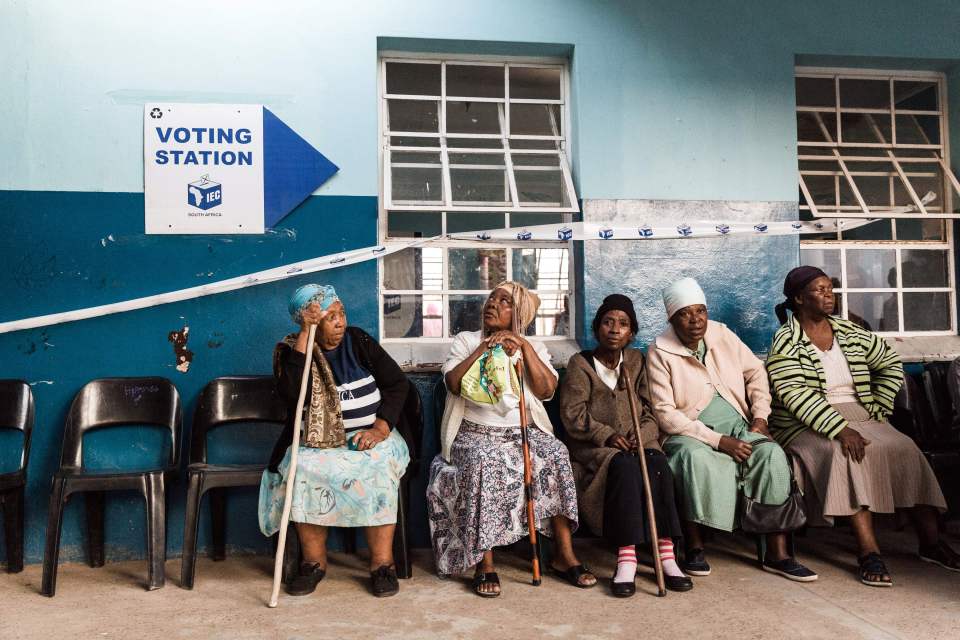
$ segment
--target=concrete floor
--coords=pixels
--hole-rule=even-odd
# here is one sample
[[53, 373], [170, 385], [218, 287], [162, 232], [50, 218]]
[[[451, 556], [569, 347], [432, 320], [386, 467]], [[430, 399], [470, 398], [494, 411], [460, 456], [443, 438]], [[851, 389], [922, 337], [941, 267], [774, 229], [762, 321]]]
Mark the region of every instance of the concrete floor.
[[434, 576], [428, 551], [417, 552], [414, 579], [402, 582], [400, 595], [385, 600], [368, 596], [365, 564], [361, 557], [332, 554], [329, 574], [312, 596], [296, 598], [282, 595], [278, 609], [267, 609], [272, 559], [264, 557], [235, 557], [217, 563], [201, 558], [194, 591], [178, 589], [179, 559], [167, 562], [167, 587], [153, 592], [144, 592], [145, 563], [122, 561], [97, 570], [77, 563], [60, 566], [57, 596], [51, 600], [38, 595], [41, 573], [39, 565], [28, 566], [20, 575], [0, 574], [0, 639], [198, 638], [249, 639], [338, 638], [442, 639], [459, 637], [508, 638], [588, 638], [596, 640], [621, 637], [770, 639], [775, 638], [960, 638], [960, 575], [921, 562], [914, 557], [915, 539], [907, 532], [881, 531], [881, 541], [896, 585], [889, 589], [867, 588], [855, 580], [852, 541], [845, 530], [815, 530], [798, 542], [798, 557], [821, 574], [818, 583], [798, 584], [758, 570], [752, 560], [753, 549], [745, 539], [727, 535], [718, 536], [708, 551], [714, 575], [696, 579], [694, 591], [656, 599], [650, 570], [642, 567], [635, 598], [620, 601], [608, 595], [607, 579], [613, 567], [613, 556], [591, 539], [576, 540], [579, 554], [602, 578], [600, 586], [583, 592], [547, 576], [539, 589], [529, 585], [528, 564], [512, 554], [501, 553], [499, 566], [504, 592], [499, 599], [481, 600], [469, 591], [464, 580], [441, 581]]

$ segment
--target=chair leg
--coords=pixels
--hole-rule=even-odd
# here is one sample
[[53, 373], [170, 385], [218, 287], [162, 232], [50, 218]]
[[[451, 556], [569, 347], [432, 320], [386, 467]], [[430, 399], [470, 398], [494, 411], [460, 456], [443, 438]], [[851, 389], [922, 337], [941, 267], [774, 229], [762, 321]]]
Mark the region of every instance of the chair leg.
[[765, 557], [766, 549], [766, 534], [757, 534], [755, 538], [757, 559], [758, 563], [762, 565], [764, 561]]
[[287, 584], [297, 575], [302, 558], [298, 534], [295, 526], [292, 522], [288, 524], [288, 528], [282, 566], [282, 583]]
[[393, 543], [393, 553], [398, 576], [400, 579], [408, 579], [412, 577], [412, 564], [409, 555], [405, 488], [405, 483], [401, 483], [398, 493], [397, 525], [395, 531]]
[[212, 552], [213, 560], [218, 561], [225, 560], [226, 509], [226, 493], [224, 489], [217, 488], [209, 490], [210, 503], [212, 542]]
[[41, 594], [50, 597], [55, 596], [62, 522], [62, 514], [67, 499], [65, 479], [54, 477], [48, 512], [48, 520], [46, 534], [42, 581]]
[[165, 582], [166, 539], [165, 532], [165, 498], [164, 477], [162, 472], [146, 474], [143, 489], [146, 502], [147, 522], [148, 590], [158, 589], [164, 586]]
[[105, 564], [104, 543], [104, 515], [105, 493], [100, 491], [90, 491], [84, 493], [85, 508], [86, 512], [88, 564], [92, 567], [101, 567]]
[[3, 501], [5, 539], [7, 559], [7, 573], [17, 573], [23, 571], [23, 546], [24, 524], [24, 487], [19, 487], [7, 493]]
[[202, 474], [191, 472], [188, 479], [188, 487], [185, 514], [182, 555], [180, 586], [185, 589], [192, 589], [194, 585], [196, 562], [197, 541], [203, 478]]
[[358, 528], [341, 528], [340, 531], [343, 543], [344, 553], [354, 555], [357, 553], [357, 539], [360, 529]]

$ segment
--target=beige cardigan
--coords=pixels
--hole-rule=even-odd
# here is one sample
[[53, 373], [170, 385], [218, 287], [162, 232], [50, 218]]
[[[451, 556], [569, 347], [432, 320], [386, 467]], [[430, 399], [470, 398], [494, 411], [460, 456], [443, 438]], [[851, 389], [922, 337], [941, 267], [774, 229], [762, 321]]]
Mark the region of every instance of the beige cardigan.
[[710, 321], [704, 339], [707, 350], [704, 365], [681, 343], [671, 325], [649, 347], [647, 361], [647, 380], [653, 411], [665, 435], [684, 435], [698, 439], [716, 449], [722, 436], [698, 420], [698, 416], [710, 403], [717, 391], [749, 422], [755, 418], [767, 419], [770, 413], [771, 397], [765, 366], [740, 339], [722, 323]]

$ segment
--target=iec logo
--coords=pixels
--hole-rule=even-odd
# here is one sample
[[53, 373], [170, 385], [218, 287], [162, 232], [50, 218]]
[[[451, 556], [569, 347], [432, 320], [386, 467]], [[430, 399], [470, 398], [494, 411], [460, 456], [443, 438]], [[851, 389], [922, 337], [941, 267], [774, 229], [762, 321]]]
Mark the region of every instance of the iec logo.
[[204, 175], [200, 179], [188, 184], [188, 196], [187, 203], [202, 210], [210, 209], [219, 205], [222, 203], [221, 184], [213, 181], [209, 180], [208, 175]]

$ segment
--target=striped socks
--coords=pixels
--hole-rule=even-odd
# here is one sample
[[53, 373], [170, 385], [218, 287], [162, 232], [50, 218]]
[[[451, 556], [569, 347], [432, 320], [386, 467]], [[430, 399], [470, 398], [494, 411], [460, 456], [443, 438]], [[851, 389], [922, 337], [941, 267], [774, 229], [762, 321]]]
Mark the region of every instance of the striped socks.
[[679, 567], [675, 558], [673, 541], [669, 538], [660, 538], [658, 541], [658, 551], [665, 575], [675, 577], [684, 577], [685, 575]]
[[618, 583], [633, 582], [636, 574], [637, 564], [636, 554], [634, 545], [619, 547], [618, 554], [617, 570], [612, 582]]

